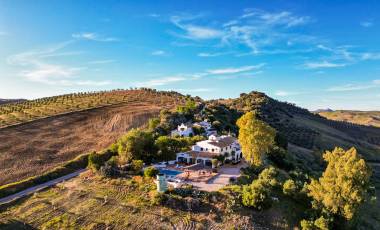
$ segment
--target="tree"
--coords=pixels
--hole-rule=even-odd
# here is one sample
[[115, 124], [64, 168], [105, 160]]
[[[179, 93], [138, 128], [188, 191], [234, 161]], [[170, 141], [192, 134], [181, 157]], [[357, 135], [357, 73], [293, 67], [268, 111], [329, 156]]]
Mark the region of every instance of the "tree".
[[271, 194], [274, 187], [278, 185], [278, 182], [276, 178], [278, 173], [276, 169], [272, 167], [263, 170], [259, 175], [258, 179], [254, 180], [251, 185], [246, 185], [243, 187], [242, 200], [243, 205], [256, 208], [256, 209], [261, 210], [271, 205]]
[[144, 171], [144, 176], [147, 177], [155, 177], [159, 172], [159, 170], [152, 166], [147, 167]]
[[239, 128], [239, 142], [242, 148], [242, 152], [244, 157], [247, 161], [253, 165], [258, 166], [262, 165], [265, 154], [273, 147], [275, 143], [275, 139], [276, 131], [266, 123], [256, 118], [256, 114], [252, 111], [245, 114], [237, 120], [237, 124]]
[[101, 159], [100, 155], [95, 152], [92, 152], [88, 157], [88, 167], [94, 171], [98, 171], [99, 170], [103, 163], [102, 159]]
[[124, 136], [118, 141], [118, 152], [120, 157], [123, 162], [129, 162], [133, 159], [139, 160], [143, 160], [145, 162], [151, 162], [156, 155], [156, 151], [154, 143], [154, 139], [152, 133], [140, 130], [141, 129], [132, 129]]
[[212, 164], [212, 168], [217, 168], [218, 164], [218, 160], [216, 159], [212, 159], [211, 162]]
[[158, 118], [151, 118], [153, 119], [149, 119], [148, 124], [148, 129], [152, 131], [156, 129], [159, 125], [160, 123], [160, 119]]
[[291, 195], [291, 196], [295, 194], [297, 191], [297, 187], [295, 183], [292, 179], [288, 179], [283, 185], [283, 193], [286, 195]]
[[180, 152], [183, 146], [183, 142], [182, 144], [179, 138], [173, 138], [166, 136], [159, 136], [155, 142], [155, 146], [157, 147], [158, 151], [158, 155], [161, 160], [171, 160], [175, 159], [176, 155], [176, 153]]
[[322, 176], [317, 180], [312, 180], [308, 187], [308, 196], [313, 197], [313, 207], [319, 209], [326, 211], [335, 215], [341, 216], [350, 221], [354, 216], [359, 207], [364, 201], [366, 197], [371, 173], [370, 169], [364, 160], [358, 154], [355, 148], [352, 148], [347, 151], [337, 147], [332, 152], [328, 151], [322, 156], [327, 163], [327, 167]]
[[132, 169], [136, 172], [140, 172], [143, 168], [143, 166], [144, 164], [142, 160], [133, 160], [132, 163]]

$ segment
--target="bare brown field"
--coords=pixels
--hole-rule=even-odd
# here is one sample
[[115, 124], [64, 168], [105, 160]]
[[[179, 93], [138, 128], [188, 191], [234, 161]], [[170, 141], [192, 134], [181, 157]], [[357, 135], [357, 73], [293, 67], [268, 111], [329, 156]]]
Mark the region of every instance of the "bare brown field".
[[11, 127], [0, 129], [0, 185], [21, 180], [31, 176], [38, 175], [60, 165], [64, 162], [72, 159], [80, 154], [92, 151], [98, 151], [107, 147], [128, 130], [132, 128], [139, 127], [145, 124], [149, 118], [156, 116], [163, 107], [152, 102], [130, 103], [110, 106], [42, 119]]

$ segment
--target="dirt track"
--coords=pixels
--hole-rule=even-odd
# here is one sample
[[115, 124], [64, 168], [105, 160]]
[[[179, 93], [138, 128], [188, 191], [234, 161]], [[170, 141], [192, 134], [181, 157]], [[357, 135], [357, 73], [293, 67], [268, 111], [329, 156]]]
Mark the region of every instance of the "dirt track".
[[149, 118], [158, 115], [161, 108], [150, 104], [139, 103], [135, 104], [112, 106], [74, 113], [66, 115], [48, 118], [9, 128], [0, 129], [0, 185], [16, 181], [45, 172], [69, 160], [82, 153], [101, 150], [108, 146], [129, 129], [141, 126], [145, 124]]

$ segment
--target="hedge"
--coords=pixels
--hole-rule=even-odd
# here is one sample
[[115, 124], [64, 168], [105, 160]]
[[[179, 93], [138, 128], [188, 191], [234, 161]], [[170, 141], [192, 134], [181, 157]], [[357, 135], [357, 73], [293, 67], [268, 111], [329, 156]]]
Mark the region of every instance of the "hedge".
[[[23, 180], [8, 184], [0, 186], [0, 198], [2, 198], [11, 195], [29, 188], [49, 181], [66, 175], [74, 172], [80, 169], [86, 168], [88, 164], [88, 156], [91, 154], [83, 154], [78, 156], [72, 160], [66, 162], [63, 166], [59, 166], [41, 175], [30, 177]], [[102, 160], [106, 161], [117, 153], [107, 149], [99, 154]]]

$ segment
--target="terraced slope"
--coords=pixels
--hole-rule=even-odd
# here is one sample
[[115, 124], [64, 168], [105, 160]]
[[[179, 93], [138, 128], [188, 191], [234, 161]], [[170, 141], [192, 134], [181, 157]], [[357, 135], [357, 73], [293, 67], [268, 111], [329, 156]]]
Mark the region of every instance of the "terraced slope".
[[[38, 175], [74, 158], [80, 154], [88, 152], [101, 150], [107, 147], [128, 130], [132, 128], [141, 126], [146, 124], [147, 120], [152, 117], [158, 115], [159, 111], [164, 108], [173, 108], [177, 103], [177, 97], [170, 95], [158, 95], [141, 90], [130, 92], [136, 99], [131, 100], [130, 98], [125, 102], [87, 110], [58, 115], [0, 129], [0, 185], [21, 180], [28, 177]], [[45, 109], [42, 111], [49, 111]]]

